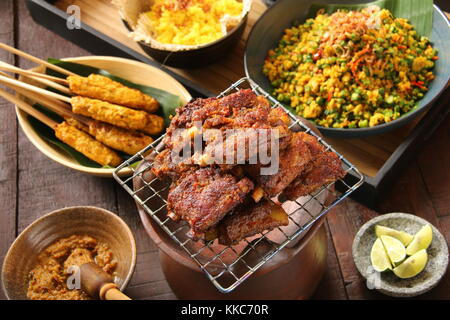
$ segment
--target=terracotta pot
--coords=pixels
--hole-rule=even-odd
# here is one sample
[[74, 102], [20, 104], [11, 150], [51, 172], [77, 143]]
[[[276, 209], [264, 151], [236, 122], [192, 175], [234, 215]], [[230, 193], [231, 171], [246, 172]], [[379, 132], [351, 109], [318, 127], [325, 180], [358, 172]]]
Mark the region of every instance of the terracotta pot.
[[181, 299], [307, 299], [313, 294], [325, 271], [327, 258], [327, 235], [322, 219], [315, 224], [294, 248], [285, 248], [265, 264], [232, 292], [227, 294], [220, 293], [192, 259], [182, 252], [174, 247], [176, 243], [162, 234], [162, 230], [143, 210], [139, 210], [142, 221], [149, 235], [159, 248], [160, 260], [163, 271], [170, 286], [177, 297]]
[[[234, 290], [230, 293], [221, 293], [211, 282], [197, 264], [180, 245], [179, 245], [138, 205], [140, 217], [147, 232], [158, 247], [162, 269], [170, 286], [179, 299], [307, 299], [313, 294], [325, 271], [327, 256], [327, 234], [323, 224], [325, 217], [321, 218], [299, 237], [292, 242], [268, 261]], [[150, 155], [147, 162], [143, 162], [137, 171], [143, 172], [142, 177], [138, 176], [133, 180], [134, 188], [141, 199], [153, 198], [145, 204], [156, 212], [163, 202], [149, 192], [149, 188], [144, 187], [145, 181], [155, 181], [150, 170], [144, 166], [151, 165], [152, 155]], [[311, 201], [305, 207], [309, 211], [296, 210], [300, 207], [291, 200], [282, 204], [285, 210], [294, 220], [303, 224], [308, 213], [314, 215], [319, 214], [322, 208], [317, 202]], [[285, 238], [281, 232], [276, 231], [269, 233], [268, 238], [275, 243], [281, 243]], [[220, 256], [228, 266], [236, 256], [231, 249]], [[240, 255], [246, 248], [247, 242], [242, 242], [232, 248]], [[330, 192], [322, 192], [318, 197], [322, 203], [330, 201]], [[288, 226], [283, 228], [284, 232], [291, 235], [298, 228], [292, 223]], [[213, 255], [205, 250], [195, 258], [210, 260]], [[256, 251], [252, 249], [253, 253], [244, 259], [251, 262], [258, 260]], [[223, 265], [214, 261], [209, 265], [218, 270], [223, 270]], [[162, 189], [162, 182], [150, 183], [157, 190]], [[212, 247], [217, 253], [225, 247], [214, 244]], [[193, 243], [191, 248], [196, 252], [202, 245]], [[236, 269], [236, 274], [242, 275], [249, 269]], [[156, 216], [162, 220], [166, 219], [164, 212], [159, 212]], [[268, 241], [262, 240], [260, 244], [263, 251], [265, 245], [270, 246]], [[303, 122], [317, 133], [317, 129], [307, 121]], [[298, 202], [305, 203], [307, 198], [299, 198]], [[177, 236], [184, 233], [187, 229], [178, 232]], [[161, 150], [164, 146], [160, 145], [155, 148]], [[165, 198], [166, 194], [161, 194], [161, 199]], [[178, 228], [173, 226], [169, 230], [174, 230]], [[230, 274], [229, 281], [234, 281]], [[167, 226], [174, 222], [168, 222]]]

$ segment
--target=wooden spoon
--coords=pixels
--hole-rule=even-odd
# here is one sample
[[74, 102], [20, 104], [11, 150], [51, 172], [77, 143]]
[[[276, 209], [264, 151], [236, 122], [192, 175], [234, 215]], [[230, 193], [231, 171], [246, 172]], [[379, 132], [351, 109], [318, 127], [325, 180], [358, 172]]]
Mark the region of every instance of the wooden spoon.
[[80, 265], [80, 277], [82, 289], [92, 297], [99, 298], [102, 300], [132, 300], [120, 291], [117, 286], [113, 281], [112, 277], [102, 269], [96, 264], [91, 262]]
[[112, 277], [96, 264], [93, 260], [91, 253], [85, 249], [75, 249], [65, 262], [63, 267], [67, 268], [71, 266], [79, 266], [79, 270], [81, 289], [87, 293], [93, 298], [104, 300], [132, 300], [120, 291], [114, 282]]

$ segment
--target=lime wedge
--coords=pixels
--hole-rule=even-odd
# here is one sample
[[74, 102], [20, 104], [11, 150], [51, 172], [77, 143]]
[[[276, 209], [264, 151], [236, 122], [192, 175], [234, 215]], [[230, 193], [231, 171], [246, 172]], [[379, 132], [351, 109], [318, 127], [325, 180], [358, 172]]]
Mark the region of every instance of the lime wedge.
[[393, 266], [394, 265], [395, 266], [401, 262], [406, 258], [406, 252], [405, 247], [402, 243], [402, 242], [395, 238], [390, 236], [382, 235], [380, 238], [390, 260]]
[[371, 263], [374, 269], [378, 272], [383, 272], [387, 270], [392, 270], [392, 266], [388, 256], [383, 245], [381, 241], [382, 240], [378, 238], [375, 242], [371, 250]]
[[406, 246], [413, 240], [413, 236], [403, 231], [399, 231], [388, 227], [377, 225], [376, 224], [375, 231], [377, 237], [382, 237], [380, 236], [385, 235], [393, 237], [399, 240], [403, 243], [404, 246]]
[[406, 253], [410, 256], [411, 256], [420, 250], [429, 248], [428, 247], [432, 241], [433, 234], [431, 226], [428, 224], [424, 226], [415, 234], [415, 235], [412, 241], [408, 246], [406, 250]]
[[415, 276], [420, 273], [424, 269], [426, 265], [428, 260], [428, 256], [426, 250], [427, 249], [421, 249], [414, 254], [408, 258], [402, 263], [400, 265], [393, 269], [394, 274], [403, 279], [410, 278]]

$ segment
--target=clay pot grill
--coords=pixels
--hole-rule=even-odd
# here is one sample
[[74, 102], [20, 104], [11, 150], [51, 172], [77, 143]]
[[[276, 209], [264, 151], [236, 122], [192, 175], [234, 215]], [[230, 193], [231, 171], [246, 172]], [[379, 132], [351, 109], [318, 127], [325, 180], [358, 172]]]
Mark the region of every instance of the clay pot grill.
[[[183, 222], [175, 222], [166, 216], [166, 204], [169, 182], [157, 180], [151, 172], [152, 160], [156, 154], [163, 150], [162, 137], [117, 168], [114, 177], [136, 201], [145, 228], [160, 250], [162, 268], [170, 285], [179, 298], [201, 299], [214, 298], [224, 298], [223, 293], [230, 293], [225, 298], [288, 298], [309, 297], [317, 285], [325, 268], [327, 240], [323, 224], [325, 214], [362, 184], [364, 178], [357, 169], [323, 140], [317, 130], [309, 123], [294, 116], [287, 111], [292, 121], [290, 128], [294, 131], [304, 131], [316, 137], [328, 149], [339, 155], [344, 169], [358, 178], [354, 184], [342, 181], [347, 191], [338, 194], [334, 192], [334, 183], [325, 186], [314, 194], [291, 201], [284, 202], [283, 207], [289, 216], [289, 225], [248, 238], [233, 246], [223, 246], [214, 241], [206, 243], [202, 241], [194, 241], [187, 237], [188, 225]], [[249, 87], [259, 95], [265, 96], [274, 107], [282, 106], [248, 78], [243, 78], [222, 93], [219, 98], [240, 89]], [[122, 169], [139, 160], [143, 160], [130, 178], [120, 178], [118, 173]], [[245, 284], [233, 292], [239, 286], [247, 280]], [[143, 156], [153, 150], [149, 156]]]

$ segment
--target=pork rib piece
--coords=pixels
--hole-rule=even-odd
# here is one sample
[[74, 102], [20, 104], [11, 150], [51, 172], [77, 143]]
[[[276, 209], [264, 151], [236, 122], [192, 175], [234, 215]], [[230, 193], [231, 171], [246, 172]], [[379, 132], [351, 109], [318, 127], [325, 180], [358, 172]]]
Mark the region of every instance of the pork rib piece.
[[204, 232], [215, 225], [229, 212], [242, 202], [248, 193], [253, 189], [254, 185], [252, 181], [245, 177], [240, 179], [228, 173], [223, 173], [219, 169], [208, 167], [184, 174], [177, 182], [172, 185], [169, 192], [167, 206], [169, 215], [173, 220], [181, 219], [187, 221], [191, 228], [189, 235], [193, 238], [197, 239], [202, 236]]
[[265, 230], [271, 230], [279, 226], [286, 226], [289, 222], [288, 216], [281, 206], [277, 205], [269, 200], [264, 200], [256, 204], [252, 204], [251, 206], [241, 206], [232, 214], [224, 218], [219, 224], [216, 230], [219, 239], [219, 243], [225, 245], [231, 245], [237, 243], [243, 239], [252, 236]]
[[339, 157], [333, 152], [326, 151], [325, 147], [319, 143], [315, 137], [305, 134], [304, 135], [304, 140], [307, 144], [313, 158], [306, 166], [305, 170], [285, 189], [284, 194], [289, 200], [295, 200], [302, 196], [315, 192], [316, 190], [325, 185], [344, 177], [347, 173], [343, 169]]
[[277, 173], [270, 175], [261, 175], [261, 165], [247, 165], [246, 170], [262, 188], [269, 197], [272, 197], [280, 193], [291, 184], [294, 179], [304, 170], [306, 165], [311, 159], [311, 153], [308, 146], [304, 141], [306, 134], [301, 132], [292, 134], [286, 148], [280, 151], [278, 155], [273, 155], [278, 157], [279, 167]]

